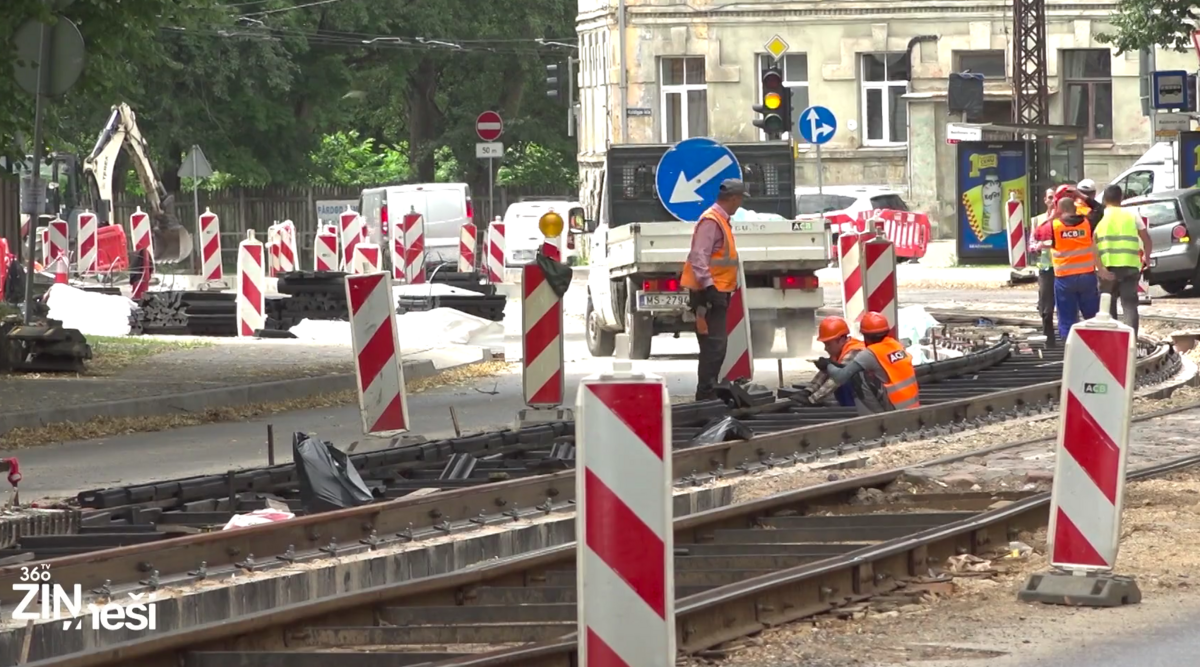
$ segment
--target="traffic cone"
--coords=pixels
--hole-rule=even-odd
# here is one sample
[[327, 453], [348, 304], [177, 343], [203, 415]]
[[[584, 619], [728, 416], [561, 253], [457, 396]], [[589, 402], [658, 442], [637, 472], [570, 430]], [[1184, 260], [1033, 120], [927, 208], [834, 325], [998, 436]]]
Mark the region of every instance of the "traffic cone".
[[68, 268], [66, 260], [60, 256], [54, 262], [54, 279], [55, 284], [68, 284]]

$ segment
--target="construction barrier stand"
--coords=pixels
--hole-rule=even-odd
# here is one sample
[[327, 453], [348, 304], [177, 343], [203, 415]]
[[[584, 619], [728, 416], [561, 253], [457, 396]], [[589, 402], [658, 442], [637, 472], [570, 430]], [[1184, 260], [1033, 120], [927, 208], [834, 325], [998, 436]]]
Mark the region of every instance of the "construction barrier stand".
[[750, 320], [748, 304], [745, 294], [745, 281], [744, 268], [739, 261], [739, 273], [738, 288], [730, 295], [730, 303], [726, 318], [727, 345], [718, 380], [732, 382], [745, 379], [749, 380], [753, 378], [753, 352], [751, 346]]
[[77, 274], [93, 274], [99, 272], [98, 235], [99, 229], [97, 216], [94, 212], [86, 211], [78, 215], [77, 242]]
[[146, 248], [152, 248], [151, 225], [149, 214], [145, 212], [139, 206], [129, 218], [131, 251], [136, 252]]
[[339, 225], [342, 250], [341, 267], [348, 272], [351, 266], [354, 247], [362, 240], [363, 232], [362, 216], [348, 207], [345, 211], [339, 215]]
[[505, 257], [506, 250], [505, 225], [498, 216], [490, 225], [487, 234], [487, 255], [486, 268], [488, 281], [494, 284], [501, 284], [504, 280], [506, 262]]
[[477, 237], [478, 229], [473, 222], [468, 222], [463, 224], [460, 232], [458, 271], [468, 273], [475, 271], [476, 263], [476, 257]]
[[564, 362], [562, 328], [563, 324], [562, 300], [553, 290], [545, 279], [544, 273], [535, 262], [522, 267], [522, 323], [523, 329], [522, 380], [524, 401], [530, 407], [557, 407], [562, 405], [564, 398]]
[[346, 276], [345, 282], [351, 329], [360, 409], [364, 434], [384, 436], [408, 431], [409, 416], [405, 392], [405, 385], [391, 279], [385, 271], [370, 274]]
[[334, 272], [339, 270], [340, 266], [338, 255], [339, 248], [337, 232], [331, 233], [327, 228], [316, 233], [314, 244], [314, 257], [313, 261], [314, 271]]
[[238, 337], [253, 337], [255, 331], [265, 328], [266, 252], [263, 244], [255, 239], [255, 230], [248, 230], [246, 239], [239, 244], [238, 257], [238, 268], [236, 290]]
[[351, 267], [350, 273], [364, 275], [382, 271], [382, 262], [381, 251], [378, 245], [371, 243], [362, 242], [355, 247], [354, 256]]
[[412, 210], [402, 217], [403, 232], [405, 279], [407, 284], [422, 284], [426, 283], [425, 254], [425, 222], [423, 216]]
[[40, 262], [42, 266], [47, 266], [51, 258], [51, 251], [50, 232], [49, 227], [37, 227], [36, 231], [38, 235], [37, 239], [40, 243], [40, 252], [36, 256], [40, 258]]
[[1015, 270], [1025, 270], [1028, 265], [1027, 241], [1024, 208], [1022, 203], [1017, 197], [1016, 191], [1010, 193], [1010, 199], [1006, 203], [1007, 221], [1008, 255], [1011, 268]]
[[59, 257], [69, 258], [69, 227], [66, 221], [56, 218], [48, 223], [45, 237], [48, 241], [48, 247], [44, 250], [43, 255], [46, 265], [52, 260]]
[[866, 302], [862, 267], [863, 243], [858, 233], [840, 234], [838, 241], [839, 263], [842, 278], [841, 287], [843, 306], [843, 316], [849, 325], [853, 334], [857, 335], [859, 323], [866, 311]]
[[896, 257], [893, 243], [881, 234], [874, 236], [868, 236], [863, 244], [863, 254], [866, 266], [864, 291], [866, 295], [866, 310], [880, 313], [886, 317], [891, 327], [890, 335], [894, 338], [898, 338], [898, 293], [896, 273]]
[[578, 519], [577, 579], [579, 662], [580, 667], [673, 667], [676, 662], [675, 648], [674, 567], [670, 400], [662, 377], [631, 373], [592, 376], [581, 382], [576, 403], [579, 444], [576, 450]]
[[201, 247], [201, 269], [203, 282], [223, 281], [223, 264], [219, 216], [207, 209], [199, 218], [200, 237]]

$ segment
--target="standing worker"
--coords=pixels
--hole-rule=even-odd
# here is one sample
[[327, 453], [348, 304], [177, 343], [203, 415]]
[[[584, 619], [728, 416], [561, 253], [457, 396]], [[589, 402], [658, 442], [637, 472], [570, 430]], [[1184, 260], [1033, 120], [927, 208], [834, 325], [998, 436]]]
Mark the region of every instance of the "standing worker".
[[[823, 344], [830, 360], [844, 366], [848, 361], [866, 349], [861, 340], [852, 337], [848, 324], [844, 318], [837, 316], [829, 316], [820, 321], [817, 340]], [[853, 382], [836, 388], [834, 394], [837, 404], [843, 407], [854, 407], [856, 403], [856, 395], [863, 395], [867, 388], [860, 386], [862, 382]], [[809, 398], [823, 386], [828, 379], [828, 375], [820, 370], [808, 385], [793, 395], [792, 400], [803, 403], [810, 402]], [[860, 379], [867, 376], [859, 375]]]
[[1104, 205], [1099, 202], [1096, 198], [1097, 192], [1094, 180], [1090, 179], [1082, 179], [1076, 187], [1078, 194], [1077, 201], [1087, 208], [1087, 212], [1079, 211], [1088, 221], [1094, 235], [1104, 212]]
[[1117, 315], [1117, 301], [1120, 301], [1123, 321], [1137, 332], [1139, 324], [1138, 309], [1138, 285], [1143, 263], [1142, 246], [1151, 247], [1149, 235], [1138, 216], [1120, 206], [1123, 196], [1122, 187], [1110, 184], [1103, 193], [1105, 212], [1096, 229], [1095, 244], [1100, 256], [1100, 264], [1112, 274], [1111, 279], [1102, 279], [1100, 287], [1101, 291], [1111, 294], [1110, 315], [1115, 319]]
[[1055, 296], [1060, 337], [1066, 341], [1071, 327], [1078, 321], [1081, 312], [1084, 320], [1095, 316], [1099, 307], [1099, 292], [1097, 276], [1106, 280], [1112, 276], [1101, 264], [1090, 226], [1085, 217], [1077, 211], [1085, 206], [1077, 206], [1076, 200], [1070, 197], [1062, 197], [1057, 204], [1057, 216], [1052, 223], [1053, 230], [1051, 257], [1055, 278]]
[[886, 317], [876, 312], [866, 312], [859, 325], [865, 344], [865, 353], [857, 354], [844, 365], [839, 365], [825, 358], [818, 359], [816, 363], [820, 371], [828, 376], [828, 380], [810, 397], [810, 403], [819, 404], [833, 391], [857, 378], [861, 379], [864, 387], [881, 387], [880, 395], [877, 399], [869, 392], [857, 397], [863, 400], [858, 403], [860, 412], [868, 414], [919, 407], [919, 388], [912, 359], [902, 344], [890, 335], [891, 327]]
[[690, 307], [695, 314], [699, 353], [697, 377], [696, 401], [716, 399], [715, 388], [726, 353], [728, 339], [726, 327], [727, 316], [732, 294], [738, 287], [739, 273], [739, 260], [730, 218], [741, 206], [745, 195], [745, 184], [739, 179], [727, 179], [720, 184], [717, 202], [703, 213], [694, 227], [690, 250], [682, 272], [681, 283], [690, 292]]
[[1052, 229], [1047, 223], [1053, 214], [1055, 189], [1047, 188], [1044, 195], [1045, 212], [1032, 218], [1033, 238], [1031, 250], [1038, 253], [1037, 267], [1038, 271], [1038, 311], [1040, 315], [1047, 348], [1055, 347], [1054, 313], [1055, 309], [1054, 276], [1051, 260], [1051, 247]]

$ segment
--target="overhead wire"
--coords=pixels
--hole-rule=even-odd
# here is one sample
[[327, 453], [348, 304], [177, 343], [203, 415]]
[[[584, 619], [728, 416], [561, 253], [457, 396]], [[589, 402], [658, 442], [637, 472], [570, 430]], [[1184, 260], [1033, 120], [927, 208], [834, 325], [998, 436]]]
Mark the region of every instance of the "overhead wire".
[[549, 55], [562, 52], [564, 47], [534, 40], [496, 42], [494, 47], [483, 41], [459, 44], [445, 40], [380, 36], [368, 39], [342, 37], [336, 34], [317, 33], [291, 30], [268, 29], [258, 30], [247, 28], [185, 28], [168, 26], [161, 28], [163, 32], [195, 35], [227, 39], [242, 39], [278, 41], [289, 38], [304, 38], [309, 46], [338, 47], [353, 49], [413, 51], [435, 51], [486, 54]]

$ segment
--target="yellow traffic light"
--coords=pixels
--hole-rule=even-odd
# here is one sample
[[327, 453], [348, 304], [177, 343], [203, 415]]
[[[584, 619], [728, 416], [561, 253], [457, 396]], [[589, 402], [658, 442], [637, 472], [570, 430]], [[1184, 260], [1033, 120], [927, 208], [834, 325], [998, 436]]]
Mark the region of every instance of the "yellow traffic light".
[[764, 105], [771, 110], [777, 110], [782, 104], [782, 97], [777, 93], [771, 92], [766, 95], [764, 99]]
[[548, 238], [558, 238], [562, 233], [564, 226], [564, 220], [557, 212], [549, 211], [541, 216], [538, 223], [539, 230]]

